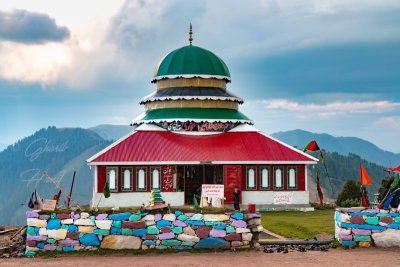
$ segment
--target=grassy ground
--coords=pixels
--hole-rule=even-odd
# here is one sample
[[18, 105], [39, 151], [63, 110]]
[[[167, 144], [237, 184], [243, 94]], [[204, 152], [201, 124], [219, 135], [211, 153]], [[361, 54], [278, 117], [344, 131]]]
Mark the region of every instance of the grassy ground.
[[290, 211], [278, 211], [262, 212], [262, 223], [263, 227], [277, 234], [290, 238], [311, 239], [321, 232], [323, 233], [334, 234], [334, 209], [330, 209], [328, 210], [316, 210], [312, 212]]

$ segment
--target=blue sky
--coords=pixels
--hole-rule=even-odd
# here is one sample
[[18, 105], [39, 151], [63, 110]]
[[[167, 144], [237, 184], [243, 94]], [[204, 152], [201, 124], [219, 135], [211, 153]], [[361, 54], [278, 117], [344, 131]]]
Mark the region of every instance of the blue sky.
[[192, 21], [194, 33], [194, 44], [212, 51], [222, 58], [231, 70], [232, 82], [227, 88], [246, 100], [241, 110], [255, 121], [255, 126], [268, 133], [297, 129], [342, 136], [354, 136], [366, 139], [389, 151], [400, 152], [400, 49], [400, 1], [206, 1], [84, 1], [16, 0], [2, 2], [0, 13], [0, 57], [2, 61], [0, 68], [0, 144], [9, 144], [42, 128], [51, 125], [59, 127], [89, 127], [104, 123], [126, 124], [144, 110], [138, 103], [140, 98], [155, 90], [150, 80], [154, 67], [165, 54], [188, 43], [188, 24]]

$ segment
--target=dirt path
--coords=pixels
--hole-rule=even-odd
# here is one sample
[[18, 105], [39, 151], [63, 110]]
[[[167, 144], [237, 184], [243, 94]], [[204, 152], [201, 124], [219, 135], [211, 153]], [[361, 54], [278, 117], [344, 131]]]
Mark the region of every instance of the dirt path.
[[32, 258], [22, 258], [0, 259], [0, 266], [60, 266], [64, 267], [71, 266], [140, 266], [232, 266], [292, 266], [321, 266], [325, 267], [332, 266], [338, 267], [339, 266], [396, 266], [400, 261], [400, 248], [394, 249], [360, 248], [347, 250], [339, 248], [337, 249], [331, 249], [327, 252], [312, 251], [303, 253], [299, 252], [291, 252], [287, 254], [277, 253], [269, 254], [255, 251], [210, 253], [195, 253], [183, 252], [175, 254], [119, 255], [95, 256], [66, 256], [55, 258], [44, 259]]

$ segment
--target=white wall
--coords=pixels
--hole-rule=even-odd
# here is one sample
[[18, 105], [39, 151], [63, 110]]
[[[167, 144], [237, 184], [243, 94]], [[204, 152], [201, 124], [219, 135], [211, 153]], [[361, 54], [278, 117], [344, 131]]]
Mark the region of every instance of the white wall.
[[[253, 204], [274, 204], [273, 201], [273, 195], [274, 191], [243, 191], [241, 192], [242, 196], [242, 205]], [[292, 202], [292, 204], [309, 204], [309, 192], [307, 191], [289, 191], [293, 193]], [[290, 192], [288, 191], [282, 191], [285, 192]]]
[[[150, 202], [150, 192], [136, 192], [132, 193], [111, 193], [111, 195], [108, 199], [104, 197], [103, 193], [94, 193], [94, 197], [91, 202], [94, 207], [96, 207], [100, 200], [98, 207], [116, 207], [114, 206], [123, 207], [133, 207], [142, 206], [142, 204], [148, 205]], [[184, 206], [184, 192], [161, 192], [161, 195], [164, 201], [172, 206]]]

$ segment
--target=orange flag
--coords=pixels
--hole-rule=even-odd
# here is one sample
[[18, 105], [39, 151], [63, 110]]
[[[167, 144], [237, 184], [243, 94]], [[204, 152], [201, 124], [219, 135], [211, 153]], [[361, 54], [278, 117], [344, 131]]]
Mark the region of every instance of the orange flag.
[[361, 179], [361, 183], [362, 185], [366, 184], [371, 185], [371, 180], [368, 174], [360, 163]]

